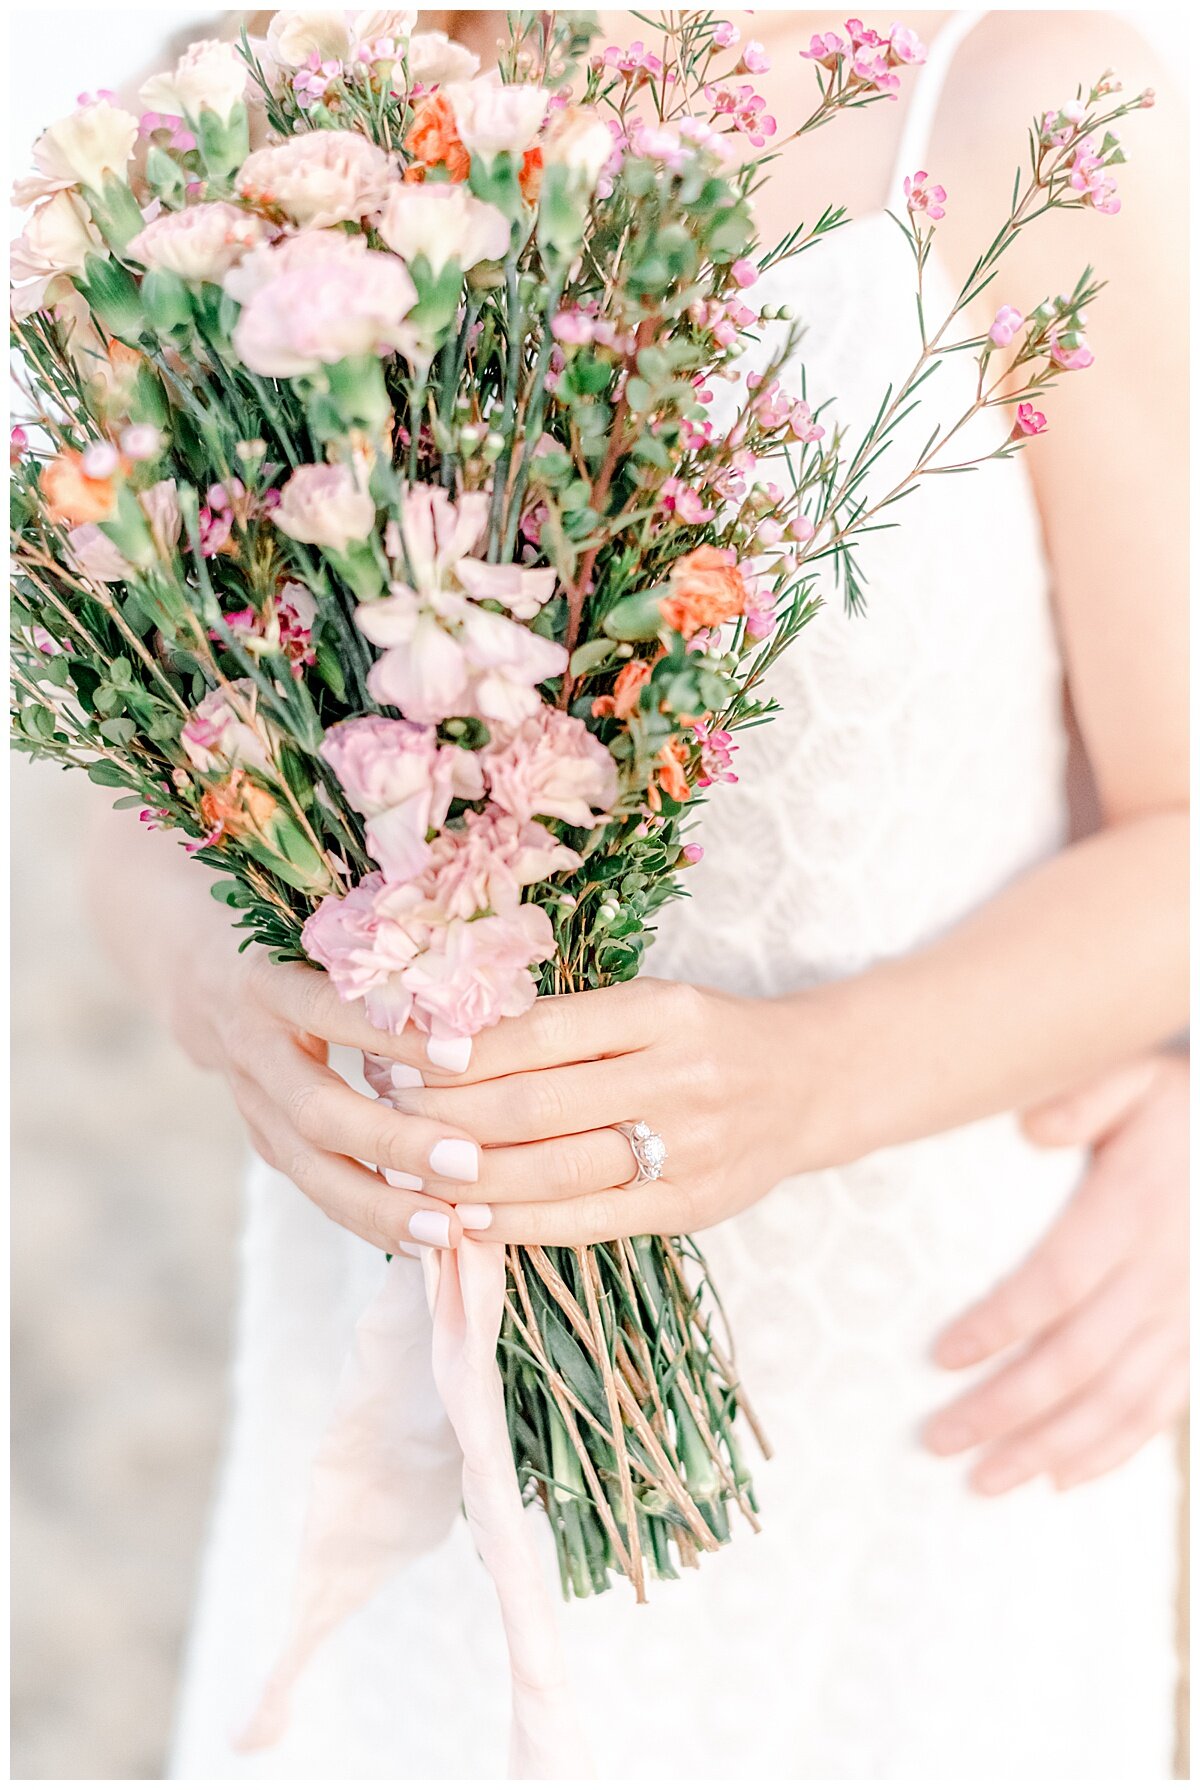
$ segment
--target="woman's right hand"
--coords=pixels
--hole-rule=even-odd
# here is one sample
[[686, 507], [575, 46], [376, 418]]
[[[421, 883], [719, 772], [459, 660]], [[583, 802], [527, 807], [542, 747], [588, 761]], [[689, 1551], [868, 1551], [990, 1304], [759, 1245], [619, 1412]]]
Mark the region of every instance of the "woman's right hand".
[[479, 1152], [474, 1140], [452, 1126], [398, 1113], [387, 1103], [386, 1071], [382, 1064], [370, 1072], [379, 1100], [354, 1091], [327, 1064], [328, 1044], [347, 1045], [392, 1062], [402, 1086], [416, 1086], [423, 1074], [397, 1062], [396, 1040], [368, 1025], [360, 1003], [343, 1003], [325, 974], [299, 964], [274, 964], [261, 946], [235, 956], [207, 949], [182, 968], [172, 998], [172, 1030], [193, 1061], [225, 1076], [257, 1152], [267, 1163], [290, 1179], [333, 1220], [387, 1253], [411, 1242], [456, 1246], [466, 1222], [475, 1230], [490, 1217], [487, 1208], [447, 1203], [419, 1191], [425, 1176], [468, 1189], [478, 1177]]

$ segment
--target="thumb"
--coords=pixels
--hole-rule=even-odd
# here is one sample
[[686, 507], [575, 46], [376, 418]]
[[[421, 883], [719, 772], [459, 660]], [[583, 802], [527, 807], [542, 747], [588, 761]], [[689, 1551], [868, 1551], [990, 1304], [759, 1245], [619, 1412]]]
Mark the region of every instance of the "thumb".
[[1021, 1117], [1022, 1128], [1030, 1141], [1048, 1148], [1094, 1144], [1115, 1128], [1148, 1093], [1158, 1074], [1160, 1065], [1158, 1057], [1146, 1056], [1029, 1108]]

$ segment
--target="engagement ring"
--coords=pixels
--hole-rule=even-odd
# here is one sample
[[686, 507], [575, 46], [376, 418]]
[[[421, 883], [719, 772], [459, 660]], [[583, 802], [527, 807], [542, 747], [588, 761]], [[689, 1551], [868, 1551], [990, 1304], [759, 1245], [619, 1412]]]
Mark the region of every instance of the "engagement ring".
[[619, 1124], [614, 1127], [628, 1140], [635, 1160], [637, 1173], [625, 1186], [636, 1186], [659, 1179], [662, 1175], [667, 1157], [667, 1151], [663, 1138], [644, 1121]]

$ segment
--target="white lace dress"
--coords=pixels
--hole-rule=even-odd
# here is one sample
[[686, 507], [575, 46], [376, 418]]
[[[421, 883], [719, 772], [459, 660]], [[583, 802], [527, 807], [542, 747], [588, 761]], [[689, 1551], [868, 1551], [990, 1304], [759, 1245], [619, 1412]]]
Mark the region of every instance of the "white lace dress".
[[[933, 1459], [917, 1445], [918, 1426], [951, 1390], [928, 1356], [935, 1333], [1033, 1246], [1069, 1194], [1081, 1168], [1076, 1153], [1035, 1151], [1008, 1115], [796, 1180], [703, 1239], [732, 1324], [744, 1378], [776, 1451], [756, 1472], [764, 1524], [637, 1609], [625, 1588], [563, 1610], [563, 1638], [604, 1778], [1139, 1779], [1171, 1775], [1175, 1477], [1168, 1443], [1154, 1443], [1118, 1472], [1060, 1498], [1040, 1482], [993, 1501], [966, 1492], [962, 1464]], [[1034, 502], [1021, 458], [906, 499], [900, 528], [868, 542], [869, 614], [849, 620], [834, 596], [777, 671], [782, 716], [742, 737], [738, 785], [713, 792], [690, 899], [665, 914], [650, 971], [763, 996], [848, 974], [929, 940], [1062, 844], [1065, 826], [1062, 674]], [[335, 1634], [300, 1682], [291, 1732], [274, 1751], [246, 1757], [230, 1750], [283, 1635], [312, 1454], [326, 1421], [353, 1324], [377, 1286], [383, 1260], [259, 1164], [249, 1179], [233, 1419], [184, 1686], [172, 1775], [187, 1778], [485, 1778], [503, 1775], [508, 1714], [506, 1661], [493, 1592], [462, 1525]], [[915, 355], [910, 256], [893, 222], [879, 215], [845, 229], [788, 274], [788, 296], [805, 320], [810, 393], [836, 395], [838, 415], [859, 428]], [[969, 365], [953, 359], [936, 377], [917, 429], [920, 444], [940, 403], [953, 416]], [[940, 72], [936, 47], [899, 165], [916, 167]]]

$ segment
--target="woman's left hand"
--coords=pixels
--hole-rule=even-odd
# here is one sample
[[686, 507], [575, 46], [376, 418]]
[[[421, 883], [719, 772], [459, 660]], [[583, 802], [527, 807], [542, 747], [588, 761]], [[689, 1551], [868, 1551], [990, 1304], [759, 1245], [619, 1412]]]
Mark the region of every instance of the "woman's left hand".
[[979, 1449], [969, 1482], [978, 1493], [997, 1496], [1045, 1473], [1060, 1490], [1107, 1473], [1181, 1416], [1188, 1398], [1188, 1068], [1186, 1058], [1166, 1053], [1143, 1061], [1024, 1116], [1030, 1138], [1047, 1146], [1092, 1144], [1092, 1158], [1071, 1201], [1026, 1262], [939, 1337], [934, 1359], [953, 1370], [1000, 1358], [996, 1370], [937, 1414], [925, 1428], [926, 1445], [943, 1456]]
[[[464, 1131], [482, 1145], [478, 1182], [468, 1187], [427, 1177], [423, 1191], [441, 1200], [490, 1206], [489, 1239], [529, 1245], [581, 1245], [648, 1233], [675, 1235], [702, 1229], [749, 1206], [793, 1170], [798, 1128], [795, 1099], [787, 1087], [787, 1007], [648, 977], [600, 990], [540, 999], [528, 1013], [476, 1035], [467, 1067], [458, 1075], [431, 1066], [423, 1042], [413, 1033], [412, 1060], [425, 1077], [425, 1088], [400, 1088], [389, 1096], [396, 1109]], [[661, 1179], [632, 1186], [636, 1166], [630, 1142], [615, 1126], [643, 1120], [663, 1138], [668, 1154]]]

